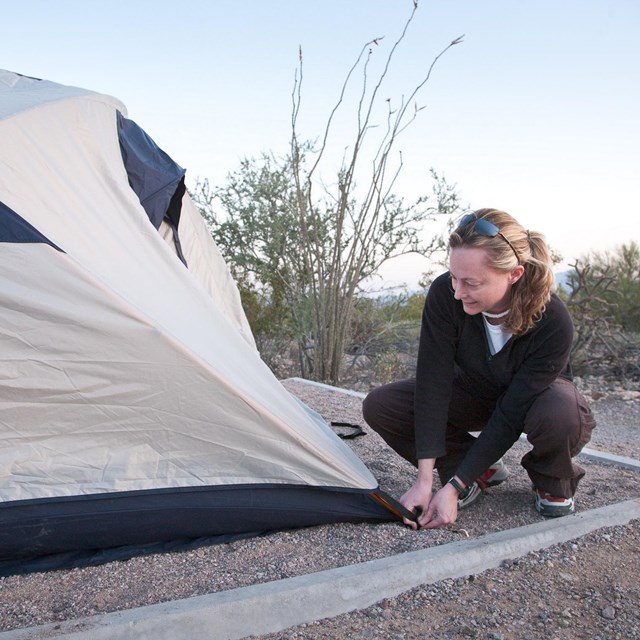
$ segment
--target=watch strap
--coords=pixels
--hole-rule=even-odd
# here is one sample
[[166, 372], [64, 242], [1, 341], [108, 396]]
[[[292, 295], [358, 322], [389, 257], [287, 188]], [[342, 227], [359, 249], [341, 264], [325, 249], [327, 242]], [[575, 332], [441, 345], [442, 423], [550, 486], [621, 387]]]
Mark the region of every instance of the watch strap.
[[470, 490], [470, 487], [463, 487], [459, 481], [455, 477], [451, 477], [448, 482], [450, 484], [455, 488], [458, 493], [460, 498], [463, 498], [467, 496]]

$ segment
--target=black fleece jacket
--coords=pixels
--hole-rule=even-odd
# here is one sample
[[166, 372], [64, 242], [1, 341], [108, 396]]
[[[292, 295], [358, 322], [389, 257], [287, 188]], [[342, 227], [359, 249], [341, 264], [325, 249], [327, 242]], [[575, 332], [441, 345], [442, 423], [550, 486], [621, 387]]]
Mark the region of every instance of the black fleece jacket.
[[559, 376], [572, 380], [569, 357], [573, 336], [573, 325], [567, 308], [557, 296], [552, 296], [541, 318], [532, 329], [517, 337], [512, 336], [498, 353], [491, 355], [481, 313], [472, 316], [465, 313], [461, 302], [454, 298], [449, 272], [438, 277], [429, 288], [423, 313], [416, 376], [415, 417], [417, 459], [441, 457], [445, 454], [445, 437], [453, 384], [492, 409], [490, 418], [457, 471], [458, 477], [468, 485], [509, 449], [522, 433], [526, 415], [534, 400]]

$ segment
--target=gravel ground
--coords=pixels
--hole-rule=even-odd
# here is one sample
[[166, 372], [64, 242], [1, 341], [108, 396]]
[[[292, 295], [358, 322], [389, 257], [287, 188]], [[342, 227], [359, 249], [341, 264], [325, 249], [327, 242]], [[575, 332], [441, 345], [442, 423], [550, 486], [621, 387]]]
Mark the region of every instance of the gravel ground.
[[[509, 481], [486, 492], [480, 501], [461, 513], [457, 523], [449, 529], [415, 532], [398, 523], [329, 525], [285, 532], [187, 551], [153, 555], [87, 568], [0, 578], [0, 631], [65, 620], [250, 585], [361, 562], [450, 542], [541, 521], [534, 507], [528, 478], [518, 462], [528, 447], [518, 442], [504, 459], [512, 472]], [[640, 572], [640, 520], [625, 526], [600, 530], [579, 539], [538, 552], [477, 575], [418, 588], [364, 610], [258, 637], [263, 639], [290, 638], [446, 638], [452, 640], [474, 637], [498, 640], [575, 639], [605, 640], [640, 637], [640, 593], [637, 576]], [[588, 447], [640, 459], [640, 391], [607, 388], [600, 380], [579, 381], [592, 398], [598, 426]], [[640, 496], [640, 473], [582, 460], [587, 472], [577, 498], [577, 512]], [[346, 441], [371, 469], [385, 491], [399, 497], [411, 484], [415, 474], [412, 467], [389, 450], [375, 433], [365, 426], [366, 436]], [[358, 397], [293, 381], [284, 381], [287, 388], [329, 420], [339, 420], [363, 424]]]

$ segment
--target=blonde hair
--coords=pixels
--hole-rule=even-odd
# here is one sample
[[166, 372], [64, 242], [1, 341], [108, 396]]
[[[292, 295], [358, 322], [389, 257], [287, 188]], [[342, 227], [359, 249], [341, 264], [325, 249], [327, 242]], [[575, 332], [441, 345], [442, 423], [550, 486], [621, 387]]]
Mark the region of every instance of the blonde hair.
[[494, 224], [499, 230], [499, 234], [492, 237], [479, 233], [472, 222], [462, 228], [458, 227], [449, 237], [449, 249], [461, 247], [476, 247], [484, 249], [487, 253], [490, 267], [500, 271], [510, 271], [520, 263], [524, 268], [524, 275], [512, 285], [510, 312], [505, 323], [505, 329], [515, 335], [520, 335], [531, 329], [541, 317], [555, 287], [551, 255], [544, 237], [541, 233], [527, 230], [508, 213], [494, 209], [485, 208], [472, 212], [477, 220], [484, 219]]

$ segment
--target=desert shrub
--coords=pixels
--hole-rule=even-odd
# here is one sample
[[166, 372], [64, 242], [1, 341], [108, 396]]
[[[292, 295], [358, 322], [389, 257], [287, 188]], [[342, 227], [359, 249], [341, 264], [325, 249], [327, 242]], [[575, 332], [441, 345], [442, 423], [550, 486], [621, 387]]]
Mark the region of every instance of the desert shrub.
[[622, 247], [617, 256], [593, 254], [575, 262], [566, 288], [563, 294], [574, 322], [575, 336], [572, 351], [572, 362], [576, 375], [597, 375], [613, 377], [625, 382], [636, 380], [640, 377], [640, 346], [635, 318], [640, 295], [638, 282], [633, 282], [632, 273], [637, 273], [639, 262], [637, 244], [630, 247]]
[[573, 266], [573, 270], [569, 277], [568, 287], [570, 291], [577, 289], [579, 301], [588, 300], [589, 313], [594, 317], [605, 315], [614, 324], [625, 332], [634, 333], [640, 332], [640, 245], [632, 241], [631, 243], [622, 245], [612, 252], [591, 252], [580, 258]]
[[[344, 368], [345, 380], [368, 388], [405, 377], [414, 376], [422, 310], [424, 303], [424, 293], [400, 293], [375, 298], [367, 297], [359, 297], [356, 302], [351, 325], [351, 339], [347, 350], [349, 365]], [[368, 380], [363, 380], [365, 368], [368, 373]]]

